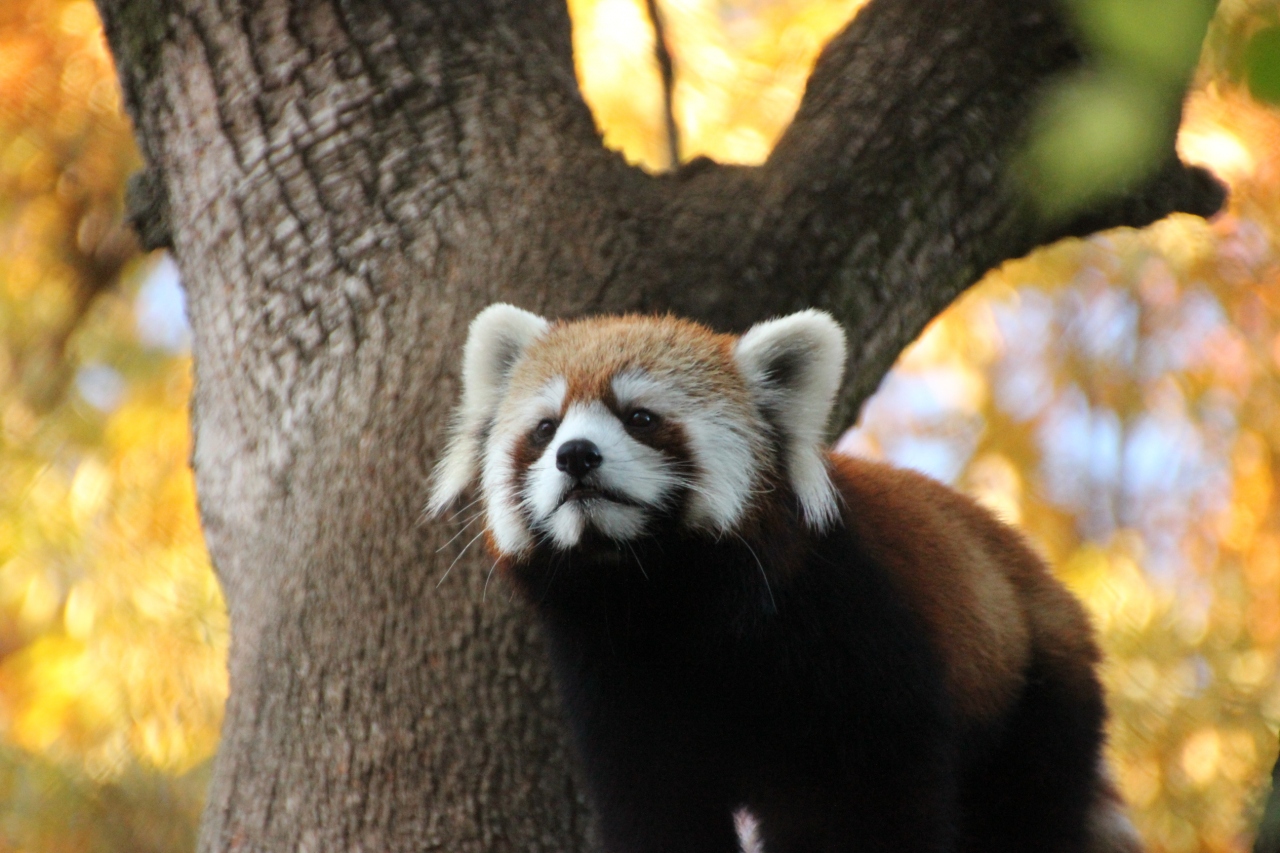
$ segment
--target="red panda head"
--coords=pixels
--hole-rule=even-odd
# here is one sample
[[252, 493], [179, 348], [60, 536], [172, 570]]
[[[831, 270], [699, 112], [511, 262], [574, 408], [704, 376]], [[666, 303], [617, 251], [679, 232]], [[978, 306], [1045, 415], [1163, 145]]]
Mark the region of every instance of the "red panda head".
[[814, 309], [756, 325], [741, 337], [717, 334], [695, 323], [670, 317], [621, 316], [552, 323], [510, 305], [493, 305], [473, 320], [463, 355], [463, 392], [447, 449], [436, 470], [429, 511], [436, 515], [453, 503], [479, 473], [490, 541], [502, 555], [515, 558], [537, 545], [572, 551], [590, 533], [621, 543], [648, 535], [659, 519], [673, 519], [684, 528], [717, 536], [736, 531], [770, 482], [788, 482], [807, 526], [822, 531], [838, 518], [837, 496], [829, 476], [822, 441], [845, 361], [844, 333], [830, 316]]

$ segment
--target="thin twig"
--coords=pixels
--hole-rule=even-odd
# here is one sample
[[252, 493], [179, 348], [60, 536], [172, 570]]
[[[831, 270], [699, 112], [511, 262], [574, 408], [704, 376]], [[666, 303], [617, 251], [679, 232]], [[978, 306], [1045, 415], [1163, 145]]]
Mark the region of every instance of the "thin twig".
[[659, 9], [657, 0], [646, 0], [646, 7], [654, 30], [655, 54], [662, 80], [664, 115], [667, 134], [668, 158], [669, 168], [673, 170], [680, 166], [680, 144], [678, 127], [675, 120], [673, 107], [674, 68], [671, 54], [668, 48], [662, 14]]

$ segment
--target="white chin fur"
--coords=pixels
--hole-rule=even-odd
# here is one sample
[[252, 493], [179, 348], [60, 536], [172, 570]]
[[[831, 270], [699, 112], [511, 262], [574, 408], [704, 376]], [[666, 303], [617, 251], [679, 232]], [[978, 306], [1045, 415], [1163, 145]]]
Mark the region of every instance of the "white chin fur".
[[643, 534], [648, 519], [647, 514], [643, 509], [606, 500], [599, 499], [583, 502], [575, 502], [562, 506], [551, 515], [547, 529], [553, 542], [561, 549], [571, 549], [579, 544], [588, 527], [592, 527], [609, 539], [621, 542], [633, 539]]

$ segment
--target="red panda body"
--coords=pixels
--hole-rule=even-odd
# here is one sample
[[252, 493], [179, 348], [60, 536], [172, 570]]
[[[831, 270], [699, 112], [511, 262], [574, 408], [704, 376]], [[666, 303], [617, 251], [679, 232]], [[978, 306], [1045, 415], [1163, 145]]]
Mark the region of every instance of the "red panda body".
[[439, 470], [432, 507], [445, 508], [481, 471], [489, 544], [505, 574], [534, 606], [545, 628], [557, 682], [610, 853], [730, 853], [740, 848], [733, 815], [744, 808], [755, 817], [765, 853], [862, 850], [890, 853], [1117, 853], [1139, 849], [1101, 768], [1105, 705], [1095, 671], [1099, 656], [1084, 612], [1016, 533], [965, 497], [922, 476], [866, 461], [827, 455], [819, 444], [844, 361], [843, 334], [828, 316], [811, 311], [758, 326], [738, 339], [670, 318], [609, 318], [554, 325], [505, 305], [477, 318], [466, 351], [464, 400], [451, 445]]

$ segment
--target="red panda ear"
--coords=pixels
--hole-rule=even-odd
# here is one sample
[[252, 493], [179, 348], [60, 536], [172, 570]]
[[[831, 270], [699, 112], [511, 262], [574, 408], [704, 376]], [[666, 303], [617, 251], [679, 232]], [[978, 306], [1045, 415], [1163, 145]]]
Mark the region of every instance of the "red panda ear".
[[845, 369], [846, 345], [843, 330], [828, 313], [811, 309], [756, 325], [740, 338], [735, 348], [735, 360], [761, 413], [780, 435], [786, 469], [806, 521], [817, 530], [824, 529], [838, 518], [837, 498], [827, 470], [824, 443], [826, 424]]
[[463, 354], [462, 399], [454, 415], [448, 447], [434, 470], [431, 496], [427, 509], [428, 515], [438, 515], [456, 500], [475, 477], [479, 469], [484, 437], [492, 422], [513, 367], [527, 347], [545, 333], [550, 324], [544, 318], [507, 304], [495, 304], [482, 311], [471, 323]]

